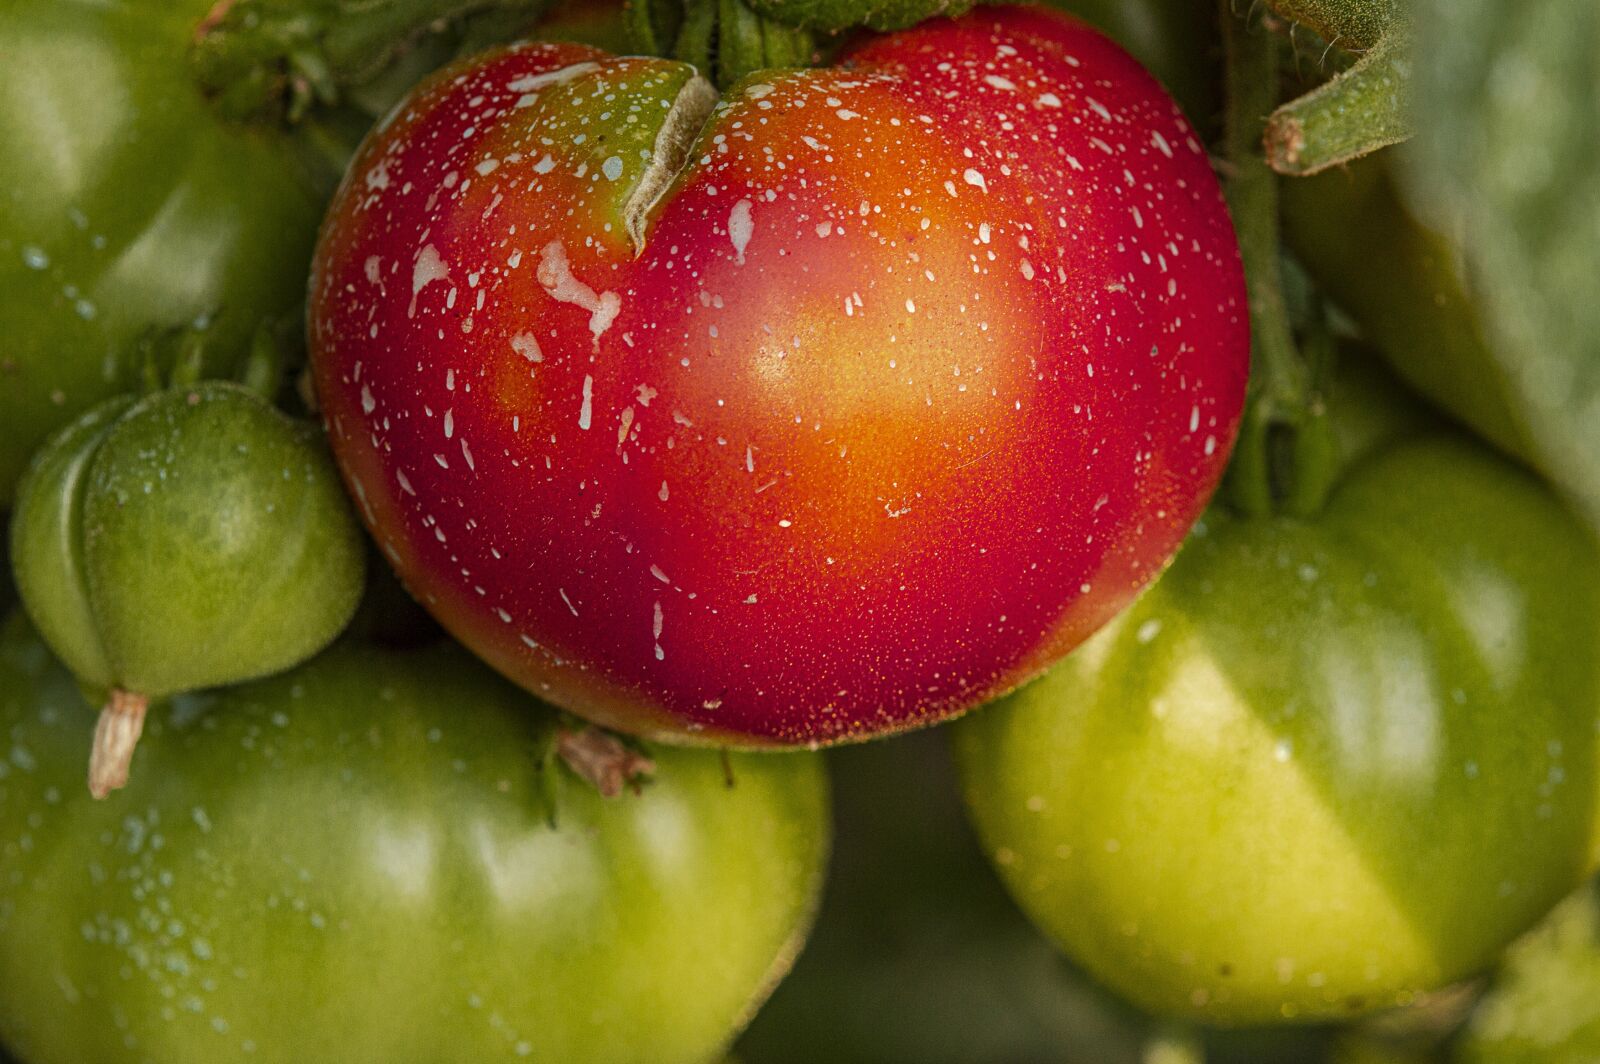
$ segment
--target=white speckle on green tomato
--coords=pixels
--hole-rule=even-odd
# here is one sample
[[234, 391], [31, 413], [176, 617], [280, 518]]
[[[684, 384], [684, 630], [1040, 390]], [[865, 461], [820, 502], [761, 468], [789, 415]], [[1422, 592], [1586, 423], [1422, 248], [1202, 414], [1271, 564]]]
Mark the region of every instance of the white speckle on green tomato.
[[1501, 949], [1576, 885], [1591, 863], [1596, 801], [1596, 727], [1600, 712], [1600, 560], [1588, 535], [1534, 477], [1464, 435], [1412, 425], [1361, 445], [1317, 517], [1244, 519], [1216, 507], [1167, 573], [1134, 606], [1045, 677], [956, 726], [965, 791], [986, 845], [1019, 903], [1060, 946], [1103, 981], [1147, 1009], [1225, 1025], [1343, 1017], [1392, 1005], [1489, 967]]
[[0, 636], [0, 732], [32, 759], [0, 765], [0, 1038], [30, 1064], [185, 1064], [538, 1060], [577, 1064], [690, 1064], [714, 1059], [795, 956], [816, 902], [827, 846], [828, 793], [821, 759], [811, 755], [730, 755], [731, 787], [717, 753], [651, 748], [658, 772], [637, 792], [609, 800], [538, 753], [554, 722], [547, 710], [451, 645], [403, 654], [343, 644], [287, 675], [218, 693], [177, 698], [174, 713], [153, 716], [130, 783], [114, 803], [93, 803], [76, 783], [93, 710], [19, 616]]

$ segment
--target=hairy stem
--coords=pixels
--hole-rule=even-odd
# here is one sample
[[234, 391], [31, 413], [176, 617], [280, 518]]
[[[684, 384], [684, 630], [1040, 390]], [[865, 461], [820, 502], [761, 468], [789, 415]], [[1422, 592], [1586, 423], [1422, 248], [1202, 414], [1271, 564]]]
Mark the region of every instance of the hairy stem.
[[1310, 28], [1330, 44], [1355, 53], [1374, 47], [1385, 36], [1391, 26], [1401, 20], [1403, 13], [1402, 0], [1266, 0], [1268, 6], [1280, 16]]
[[1318, 88], [1279, 108], [1268, 121], [1264, 139], [1271, 168], [1285, 175], [1308, 176], [1409, 138], [1414, 133], [1406, 92], [1410, 68], [1410, 27], [1398, 23], [1350, 69]]
[[693, 64], [722, 90], [757, 70], [803, 66], [815, 63], [816, 39], [810, 31], [784, 24], [757, 13], [743, 0], [629, 0], [625, 14], [632, 43], [640, 53], [672, 57]]
[[1232, 0], [1220, 0], [1226, 61], [1225, 153], [1229, 171], [1227, 193], [1246, 275], [1252, 335], [1252, 370], [1248, 404], [1229, 472], [1229, 490], [1235, 505], [1248, 514], [1262, 515], [1278, 511], [1309, 512], [1319, 506], [1326, 487], [1331, 447], [1310, 367], [1295, 343], [1280, 270], [1278, 176], [1269, 168], [1261, 149], [1265, 120], [1276, 104], [1280, 41], [1276, 35], [1254, 28], [1233, 13]]
[[429, 31], [439, 31], [472, 15], [501, 10], [526, 11], [531, 19], [543, 10], [548, 0], [220, 0], [196, 27], [191, 57], [198, 80], [226, 116], [240, 121], [279, 117], [297, 122], [313, 105], [337, 103], [343, 90], [376, 77], [398, 54]]

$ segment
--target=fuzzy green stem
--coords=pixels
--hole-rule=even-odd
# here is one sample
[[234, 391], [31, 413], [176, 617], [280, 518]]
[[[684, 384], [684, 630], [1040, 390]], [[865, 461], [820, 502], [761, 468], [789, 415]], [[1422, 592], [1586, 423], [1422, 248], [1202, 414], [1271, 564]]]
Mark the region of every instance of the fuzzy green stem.
[[804, 65], [811, 61], [812, 39], [808, 31], [779, 23], [757, 14], [741, 0], [718, 0], [718, 16], [716, 82], [721, 87], [728, 87], [756, 70]]
[[1280, 16], [1310, 28], [1330, 44], [1351, 51], [1360, 52], [1374, 47], [1403, 16], [1403, 0], [1266, 0], [1268, 6]]
[[257, 393], [269, 402], [274, 402], [282, 386], [285, 366], [282, 349], [271, 326], [264, 324], [257, 328], [240, 373], [240, 383], [246, 388]]
[[715, 47], [719, 8], [718, 0], [685, 0], [681, 19], [676, 39], [670, 51], [671, 56], [691, 64], [707, 75], [711, 73], [715, 55]]
[[1408, 24], [1398, 23], [1352, 67], [1318, 88], [1279, 108], [1268, 121], [1264, 140], [1270, 165], [1282, 175], [1308, 176], [1409, 138], [1413, 132], [1406, 91], [1409, 76], [1411, 35]]
[[764, 65], [764, 52], [762, 35], [762, 21], [740, 0], [718, 0], [718, 43], [716, 68], [714, 79], [720, 88], [730, 85], [744, 75]]
[[670, 55], [676, 44], [686, 16], [685, 5], [673, 0], [626, 0], [624, 12], [631, 48], [640, 54], [658, 56]]
[[1251, 392], [1229, 474], [1230, 493], [1235, 505], [1251, 516], [1283, 511], [1309, 513], [1320, 505], [1331, 466], [1331, 442], [1309, 365], [1296, 347], [1280, 273], [1278, 180], [1260, 151], [1265, 118], [1276, 104], [1280, 41], [1275, 35], [1255, 29], [1234, 14], [1232, 0], [1219, 0], [1226, 60], [1227, 104], [1224, 143], [1229, 173], [1227, 191], [1246, 276], [1252, 334]]
[[1226, 87], [1228, 96], [1224, 145], [1228, 168], [1227, 195], [1247, 276], [1257, 380], [1260, 388], [1276, 402], [1293, 405], [1306, 395], [1306, 374], [1295, 350], [1278, 268], [1279, 229], [1277, 180], [1258, 151], [1265, 119], [1275, 105], [1279, 42], [1269, 34], [1252, 31], [1245, 21], [1232, 15], [1232, 0], [1221, 0], [1227, 66]]
[[178, 342], [177, 354], [169, 378], [169, 387], [179, 389], [192, 387], [204, 378], [208, 340], [205, 330], [191, 327], [183, 331]]

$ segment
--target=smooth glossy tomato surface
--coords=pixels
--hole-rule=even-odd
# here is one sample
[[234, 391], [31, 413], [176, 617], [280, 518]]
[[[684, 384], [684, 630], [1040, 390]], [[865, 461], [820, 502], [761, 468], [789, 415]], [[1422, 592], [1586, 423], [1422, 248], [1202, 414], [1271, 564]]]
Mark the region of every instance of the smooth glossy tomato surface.
[[1001, 8], [870, 41], [832, 69], [762, 72], [721, 99], [683, 63], [614, 57], [580, 45], [526, 45], [490, 53], [429, 80], [362, 149], [325, 225], [312, 281], [312, 340], [317, 384], [342, 468], [373, 532], [409, 585], [461, 640], [521, 684], [592, 720], [656, 736], [766, 745], [854, 739], [947, 717], [1019, 684], [1095, 630], [1164, 565], [1215, 485], [1235, 430], [1248, 362], [1244, 296], [1234, 237], [1204, 150], [1174, 103], [1134, 61], [1098, 32], [1051, 12]]
[[1600, 556], [1586, 530], [1532, 474], [1463, 434], [1396, 415], [1397, 383], [1344, 376], [1332, 397], [1330, 418], [1341, 436], [1341, 466], [1325, 508], [1309, 518], [1238, 516], [1219, 504], [1204, 518], [1172, 567], [1135, 605], [1043, 677], [955, 731], [965, 791], [984, 842], [1021, 907], [1089, 972], [1146, 1010], [1231, 1026], [1342, 1018], [1400, 1004], [1489, 968], [1503, 948], [1578, 884], [1594, 863], [1600, 700]]
[[542, 1061], [572, 1064], [710, 1064], [791, 963], [809, 925], [827, 852], [828, 783], [818, 755], [730, 755], [694, 750], [651, 749], [657, 772], [640, 789], [608, 800], [541, 751], [548, 749], [554, 715], [452, 645], [395, 654], [350, 641], [277, 678], [174, 701], [173, 712], [152, 715], [128, 788], [102, 803], [83, 793], [81, 760], [95, 712], [18, 614], [0, 628], [0, 1037], [27, 1064], [415, 1064]]

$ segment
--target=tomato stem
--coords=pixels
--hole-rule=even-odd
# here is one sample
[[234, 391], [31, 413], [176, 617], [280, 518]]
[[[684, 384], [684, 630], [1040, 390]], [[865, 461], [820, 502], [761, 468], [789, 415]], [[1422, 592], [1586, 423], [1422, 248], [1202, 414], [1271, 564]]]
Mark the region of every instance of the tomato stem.
[[1402, 20], [1402, 0], [1266, 0], [1267, 6], [1282, 17], [1310, 28], [1331, 45], [1353, 52], [1361, 52], [1376, 46], [1392, 27]]
[[812, 33], [756, 13], [742, 0], [632, 0], [628, 11], [629, 29], [634, 48], [646, 54], [669, 56], [692, 64], [724, 89], [757, 70], [812, 65], [816, 60], [816, 42]]
[[282, 386], [285, 364], [282, 349], [270, 325], [264, 323], [257, 328], [252, 340], [251, 346], [240, 372], [240, 384], [257, 393], [269, 402], [274, 402]]
[[1265, 138], [1269, 163], [1277, 172], [1288, 175], [1311, 175], [1409, 138], [1414, 132], [1406, 97], [1411, 38], [1408, 24], [1397, 24], [1349, 70], [1276, 110], [1266, 125]]
[[620, 795], [625, 786], [631, 785], [637, 788], [641, 779], [655, 773], [654, 762], [626, 745], [613, 734], [591, 725], [577, 730], [562, 729], [557, 736], [556, 749], [562, 761], [578, 775], [592, 784], [603, 797], [612, 798]]
[[141, 735], [149, 700], [144, 696], [118, 688], [113, 690], [97, 721], [93, 739], [88, 775], [88, 787], [93, 798], [101, 800], [127, 784], [132, 759]]
[[1313, 380], [1312, 367], [1299, 351], [1291, 328], [1280, 263], [1278, 176], [1269, 168], [1261, 148], [1265, 118], [1276, 105], [1280, 42], [1276, 35], [1251, 26], [1245, 18], [1234, 16], [1232, 0], [1219, 0], [1227, 65], [1224, 143], [1229, 172], [1227, 191], [1246, 275], [1252, 334], [1252, 361], [1250, 397], [1229, 473], [1229, 488], [1233, 503], [1247, 514], [1262, 515], [1279, 511], [1310, 513], [1320, 506], [1333, 460], [1324, 407]]
[[178, 343], [177, 353], [169, 379], [169, 387], [174, 388], [190, 388], [205, 377], [206, 352], [209, 338], [205, 330], [197, 327], [190, 327], [182, 331]]

